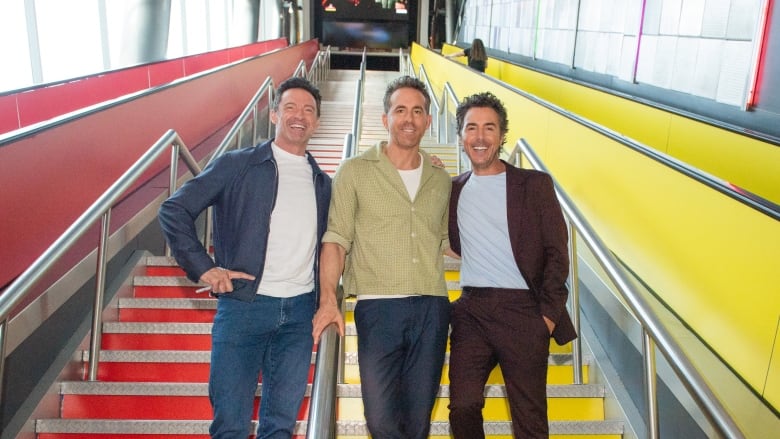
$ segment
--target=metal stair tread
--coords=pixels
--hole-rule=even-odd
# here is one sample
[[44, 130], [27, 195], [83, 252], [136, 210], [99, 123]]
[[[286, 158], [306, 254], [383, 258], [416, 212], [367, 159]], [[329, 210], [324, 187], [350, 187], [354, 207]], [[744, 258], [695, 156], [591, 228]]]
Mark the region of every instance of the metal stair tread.
[[[103, 434], [207, 434], [211, 420], [124, 420], [102, 419], [41, 419], [36, 421], [36, 433]], [[623, 434], [624, 428], [622, 421], [550, 421], [550, 434], [569, 435], [596, 435], [600, 434], [607, 435]], [[358, 435], [365, 436], [368, 432], [364, 421], [337, 421], [336, 433], [341, 436]], [[491, 421], [483, 423], [487, 435], [504, 435], [511, 434], [511, 422]], [[450, 435], [449, 422], [431, 422], [431, 435]], [[306, 421], [297, 421], [294, 434], [299, 435], [306, 433]], [[258, 421], [253, 421], [251, 427], [253, 432], [256, 428]]]
[[[112, 381], [67, 381], [60, 383], [60, 395], [156, 396], [208, 396], [208, 384], [196, 382], [134, 382]], [[605, 394], [605, 386], [600, 384], [585, 384], [579, 385], [570, 384], [566, 385], [547, 385], [547, 397], [552, 398], [602, 398]], [[337, 384], [336, 396], [340, 398], [360, 398], [362, 394], [360, 384]], [[496, 384], [487, 384], [484, 393], [487, 398], [506, 398], [506, 390], [504, 385]], [[437, 398], [449, 398], [449, 384], [441, 384]], [[308, 383], [305, 396], [310, 396], [312, 386]], [[258, 384], [257, 395], [260, 395], [262, 385]]]
[[[186, 396], [195, 396], [208, 397], [208, 382], [130, 382], [108, 381], [68, 381], [60, 383], [60, 395], [90, 395], [113, 396], [169, 396], [173, 397]], [[307, 384], [305, 396], [311, 396], [312, 384]], [[263, 383], [258, 383], [256, 396], [260, 396]]]
[[[211, 351], [195, 350], [99, 350], [99, 362], [132, 363], [210, 363], [210, 359]], [[85, 363], [89, 361], [89, 351], [84, 349], [81, 353], [81, 360]], [[314, 363], [316, 359], [316, 352], [312, 352], [311, 358], [311, 362]]]
[[120, 298], [118, 301], [118, 307], [121, 309], [134, 309], [138, 308], [149, 309], [184, 309], [207, 310], [216, 310], [217, 299], [209, 297], [200, 299], [198, 298]]
[[[563, 365], [568, 366], [572, 365], [572, 354], [568, 353], [550, 353], [548, 360], [548, 366], [559, 366]], [[359, 365], [358, 352], [350, 351], [344, 353], [344, 365]], [[584, 365], [588, 365], [592, 363], [591, 357], [585, 354], [582, 359]], [[450, 355], [447, 351], [445, 354], [445, 365], [449, 364], [449, 359]]]
[[103, 333], [140, 334], [187, 334], [194, 335], [211, 334], [212, 323], [194, 323], [172, 322], [107, 322], [103, 324]]
[[140, 275], [138, 276], [134, 276], [133, 281], [133, 286], [150, 286], [173, 287], [199, 287], [204, 285], [202, 284], [193, 282], [185, 276], [157, 276]]

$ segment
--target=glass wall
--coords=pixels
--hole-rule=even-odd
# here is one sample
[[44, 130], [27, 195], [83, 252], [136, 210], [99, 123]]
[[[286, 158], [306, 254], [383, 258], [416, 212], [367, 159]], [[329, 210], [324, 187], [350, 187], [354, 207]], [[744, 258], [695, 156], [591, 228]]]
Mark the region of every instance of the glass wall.
[[566, 65], [570, 67], [689, 94], [738, 107], [749, 105], [751, 88], [759, 61], [758, 52], [764, 29], [767, 0], [467, 0], [459, 39], [466, 42], [479, 37], [491, 48], [510, 53]]
[[[136, 64], [217, 50], [253, 42], [258, 35], [255, 29], [252, 40], [246, 41], [247, 32], [235, 32], [234, 26], [244, 26], [247, 22], [246, 17], [235, 17], [233, 12], [235, 0], [161, 0], [152, 2], [140, 0], [111, 1], [107, 0], [5, 0], [0, 2], [0, 57], [3, 61], [3, 73], [0, 77], [0, 92], [60, 81]], [[170, 19], [159, 18], [161, 10], [169, 13]], [[161, 22], [148, 24], [150, 16]], [[160, 50], [150, 50], [149, 46], [159, 46]], [[237, 34], [245, 40], [235, 42]], [[239, 22], [231, 22], [234, 16]]]

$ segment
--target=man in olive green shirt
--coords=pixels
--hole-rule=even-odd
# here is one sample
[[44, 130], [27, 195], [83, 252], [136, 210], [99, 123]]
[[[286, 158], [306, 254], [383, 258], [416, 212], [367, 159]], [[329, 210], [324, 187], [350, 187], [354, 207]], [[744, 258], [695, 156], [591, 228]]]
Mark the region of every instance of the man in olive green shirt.
[[320, 307], [314, 319], [314, 336], [316, 342], [325, 326], [335, 322], [343, 335], [343, 320], [336, 306], [336, 286], [343, 271], [344, 293], [356, 295], [355, 320], [358, 336], [358, 353], [364, 411], [369, 431], [374, 438], [428, 438], [431, 413], [439, 387], [447, 342], [450, 308], [443, 272], [443, 250], [448, 247], [447, 212], [451, 180], [445, 170], [432, 164], [430, 157], [418, 147], [431, 122], [429, 95], [423, 83], [407, 75], [392, 82], [385, 92], [383, 122], [390, 135], [389, 140], [342, 164], [334, 178], [327, 233], [323, 238], [320, 270], [321, 288]]

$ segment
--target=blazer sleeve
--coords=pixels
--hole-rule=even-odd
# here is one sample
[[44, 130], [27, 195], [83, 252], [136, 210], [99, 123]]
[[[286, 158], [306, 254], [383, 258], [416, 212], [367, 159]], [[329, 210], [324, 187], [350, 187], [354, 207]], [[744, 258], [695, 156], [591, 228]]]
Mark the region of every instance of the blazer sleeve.
[[199, 281], [201, 275], [216, 265], [201, 242], [196, 230], [195, 222], [199, 215], [208, 207], [215, 204], [220, 197], [224, 188], [233, 177], [234, 173], [229, 170], [230, 166], [228, 156], [223, 156], [213, 162], [199, 175], [188, 181], [171, 196], [163, 202], [158, 212], [158, 217], [164, 236], [170, 247], [173, 256], [185, 272], [188, 278], [194, 282]]
[[544, 253], [542, 283], [540, 288], [541, 312], [554, 322], [559, 323], [562, 314], [566, 314], [566, 303], [568, 296], [566, 281], [569, 273], [568, 234], [566, 224], [559, 204], [556, 197], [552, 180], [549, 175], [543, 174], [540, 180], [539, 195], [544, 198], [541, 223], [542, 241]]

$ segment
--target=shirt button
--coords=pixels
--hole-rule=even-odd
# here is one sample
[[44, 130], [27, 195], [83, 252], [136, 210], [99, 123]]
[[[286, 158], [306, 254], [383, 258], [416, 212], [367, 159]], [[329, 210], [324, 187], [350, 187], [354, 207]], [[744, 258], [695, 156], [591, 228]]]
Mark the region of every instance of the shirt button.
[[420, 261], [416, 258], [414, 258], [413, 257], [412, 262], [416, 264], [417, 263]]
[[411, 237], [414, 237], [412, 238], [416, 237], [416, 233], [414, 232], [412, 232], [411, 235]]

